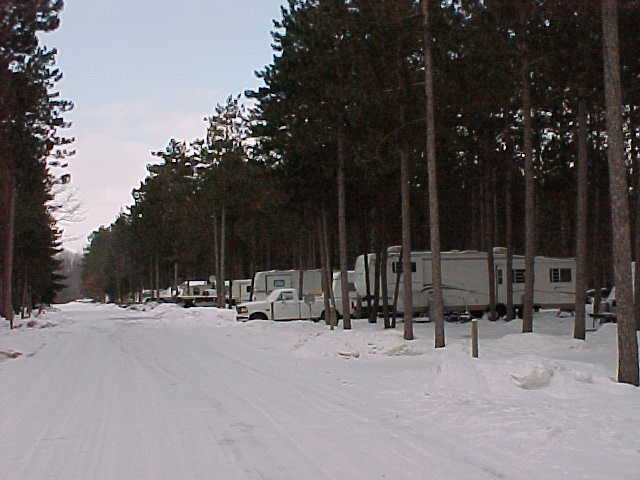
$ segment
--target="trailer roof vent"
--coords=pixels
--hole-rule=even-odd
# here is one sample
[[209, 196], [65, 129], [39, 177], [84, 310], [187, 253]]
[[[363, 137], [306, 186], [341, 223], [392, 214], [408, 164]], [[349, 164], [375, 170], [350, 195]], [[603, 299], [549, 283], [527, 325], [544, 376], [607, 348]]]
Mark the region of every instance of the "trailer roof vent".
[[493, 247], [493, 253], [495, 254], [506, 255], [507, 253], [507, 248], [505, 247]]

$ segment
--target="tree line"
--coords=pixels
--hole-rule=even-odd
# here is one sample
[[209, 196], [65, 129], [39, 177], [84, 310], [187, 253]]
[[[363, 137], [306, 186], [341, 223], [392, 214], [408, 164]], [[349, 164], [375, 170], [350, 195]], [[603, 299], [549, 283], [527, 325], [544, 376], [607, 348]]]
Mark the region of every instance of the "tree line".
[[62, 76], [55, 64], [56, 50], [42, 46], [39, 33], [50, 32], [58, 27], [63, 0], [0, 0], [0, 263], [0, 314], [8, 320], [12, 327], [16, 311], [26, 312], [36, 303], [51, 303], [55, 294], [62, 286], [63, 277], [56, 273], [59, 261], [54, 257], [60, 250], [60, 232], [55, 219], [55, 208], [52, 204], [55, 187], [68, 183], [70, 176], [65, 171], [68, 156], [73, 153], [67, 149], [71, 140], [61, 135], [59, 130], [67, 126], [62, 116], [71, 109], [71, 103], [61, 98], [53, 89]]
[[[493, 274], [492, 246], [505, 245], [510, 259], [514, 252], [526, 254], [523, 332], [533, 331], [534, 255], [577, 256], [576, 338], [584, 338], [584, 289], [615, 284], [618, 290], [619, 379], [638, 384], [636, 326], [640, 325], [640, 309], [633, 309], [629, 263], [640, 255], [639, 61], [637, 23], [640, 18], [640, 3], [635, 0], [289, 0], [273, 27], [273, 61], [256, 74], [265, 85], [247, 93], [248, 103], [232, 96], [208, 118], [204, 138], [191, 141], [171, 140], [133, 195], [133, 204], [110, 225], [93, 233], [85, 258], [85, 286], [88, 291], [122, 299], [137, 290], [215, 274], [218, 279], [246, 278], [263, 269], [323, 267], [324, 272], [339, 268], [346, 289], [346, 271], [358, 254], [370, 252], [383, 259], [389, 245], [402, 245], [402, 251], [432, 250], [434, 291], [431, 315], [436, 322], [436, 347], [445, 346], [438, 256], [441, 248], [487, 250], [489, 276]], [[404, 290], [404, 338], [413, 339], [410, 289]], [[387, 310], [387, 295], [370, 285], [374, 302]], [[410, 283], [410, 255], [403, 255], [405, 284]], [[489, 316], [495, 318], [495, 291]], [[507, 268], [506, 285], [511, 286], [511, 268]], [[506, 306], [508, 319], [513, 316], [513, 305]], [[344, 327], [349, 328], [350, 320], [345, 312]]]

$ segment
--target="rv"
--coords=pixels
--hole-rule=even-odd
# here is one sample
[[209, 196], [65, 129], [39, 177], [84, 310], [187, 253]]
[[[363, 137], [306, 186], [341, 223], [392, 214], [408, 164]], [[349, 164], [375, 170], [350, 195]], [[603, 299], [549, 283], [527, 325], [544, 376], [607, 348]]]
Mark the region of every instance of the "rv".
[[[362, 306], [361, 297], [357, 290], [354, 282], [355, 276], [355, 271], [348, 271], [348, 282], [349, 300], [348, 304], [350, 307], [350, 314], [355, 317], [359, 317], [364, 316], [365, 312], [363, 312]], [[336, 303], [336, 310], [342, 314], [343, 310], [342, 294], [341, 289], [341, 272], [333, 272], [332, 290]]]
[[252, 301], [263, 300], [274, 290], [281, 288], [294, 288], [303, 296], [307, 294], [312, 294], [318, 296], [322, 295], [322, 277], [320, 268], [312, 270], [276, 270], [256, 272], [253, 280], [252, 291]]
[[241, 279], [237, 280], [233, 280], [231, 287], [231, 299], [232, 303], [236, 304], [251, 301], [251, 279]]
[[[470, 312], [478, 317], [489, 308], [489, 278], [487, 264], [487, 253], [478, 251], [455, 251], [441, 252], [442, 287], [445, 312]], [[576, 266], [574, 258], [554, 258], [537, 256], [535, 262], [534, 307], [539, 308], [557, 308], [573, 310], [575, 302], [575, 270]], [[421, 252], [411, 252], [413, 308], [416, 313], [428, 313], [432, 289], [431, 272], [431, 252], [427, 251]], [[495, 284], [496, 290], [496, 309], [499, 316], [506, 314], [507, 293], [506, 282], [506, 248], [496, 247], [494, 251]], [[404, 286], [402, 275], [402, 266], [399, 247], [390, 247], [388, 251], [387, 268], [387, 281], [388, 299], [390, 306], [393, 300], [397, 276], [399, 276], [399, 296], [398, 309], [402, 310], [402, 293]], [[517, 310], [521, 310], [525, 279], [524, 256], [513, 255], [513, 303]], [[354, 278], [357, 291], [361, 297], [366, 297], [365, 270], [365, 258], [362, 254], [356, 259]], [[366, 257], [369, 263], [370, 289], [374, 284], [375, 254], [370, 254]]]
[[178, 286], [178, 293], [175, 298], [177, 303], [184, 305], [186, 307], [197, 306], [212, 306], [215, 304], [217, 297], [217, 293], [215, 288], [215, 284], [210, 281], [202, 280], [188, 280]]

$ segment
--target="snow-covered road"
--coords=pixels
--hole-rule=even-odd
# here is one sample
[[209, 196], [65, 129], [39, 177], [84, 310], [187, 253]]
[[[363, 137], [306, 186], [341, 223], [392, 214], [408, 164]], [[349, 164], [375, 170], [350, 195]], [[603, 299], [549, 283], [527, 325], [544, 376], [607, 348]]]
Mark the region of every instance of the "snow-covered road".
[[[21, 351], [20, 358], [0, 360], [0, 480], [58, 479], [63, 480], [110, 479], [429, 479], [640, 478], [640, 440], [635, 432], [624, 432], [628, 422], [640, 423], [640, 396], [635, 388], [615, 386], [595, 365], [579, 362], [563, 349], [546, 362], [532, 356], [514, 357], [510, 350], [524, 350], [515, 339], [499, 349], [509, 356], [498, 360], [490, 348], [483, 363], [473, 363], [465, 352], [466, 341], [455, 342], [443, 353], [403, 343], [396, 332], [382, 331], [365, 323], [353, 332], [330, 332], [320, 324], [255, 322], [239, 324], [212, 309], [181, 310], [174, 306], [162, 306], [151, 312], [126, 310], [111, 306], [71, 304], [47, 316], [56, 326], [0, 333], [0, 351]], [[597, 359], [610, 355], [596, 344], [587, 354]], [[417, 332], [428, 346], [430, 325], [418, 325]]]

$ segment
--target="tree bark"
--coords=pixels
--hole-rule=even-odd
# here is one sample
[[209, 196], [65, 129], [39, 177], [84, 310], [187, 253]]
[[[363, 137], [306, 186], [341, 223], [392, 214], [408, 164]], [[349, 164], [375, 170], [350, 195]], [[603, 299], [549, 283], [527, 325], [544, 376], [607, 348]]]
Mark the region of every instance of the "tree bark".
[[381, 285], [382, 305], [382, 309], [384, 324], [384, 328], [391, 328], [390, 317], [389, 319], [388, 274], [388, 251], [385, 243], [382, 250], [381, 261]]
[[[403, 298], [404, 340], [414, 340], [413, 325], [412, 286], [411, 251], [410, 184], [409, 175], [409, 157], [405, 140], [401, 141], [400, 155], [401, 171], [401, 206], [402, 228], [402, 268]], [[396, 310], [394, 307], [394, 322]]]
[[610, 187], [614, 274], [616, 289], [616, 301], [618, 344], [618, 382], [639, 385], [638, 346], [633, 304], [633, 295], [631, 287], [631, 261], [627, 174], [624, 159], [624, 141], [622, 127], [622, 99], [618, 31], [617, 0], [602, 0], [602, 12], [606, 114], [608, 146], [607, 150]]
[[217, 291], [218, 295], [218, 305], [220, 308], [224, 307], [226, 299], [225, 278], [225, 250], [226, 240], [225, 238], [226, 234], [225, 230], [226, 226], [226, 210], [223, 204], [221, 214], [220, 241], [220, 265], [219, 269], [220, 275], [220, 281], [219, 279], [220, 289]]
[[523, 316], [522, 333], [533, 332], [533, 311], [535, 275], [534, 268], [536, 241], [535, 218], [535, 183], [533, 161], [532, 128], [531, 105], [529, 74], [529, 62], [525, 46], [523, 50], [523, 62], [521, 74], [522, 106], [524, 121], [524, 153], [525, 197], [525, 289], [523, 303]]
[[14, 326], [13, 290], [12, 292], [13, 282], [14, 244], [15, 214], [16, 192], [15, 175], [9, 170], [5, 184], [5, 192], [6, 223], [3, 234], [3, 292], [4, 296], [3, 301], [3, 311], [5, 317], [9, 322], [11, 330]]
[[[330, 318], [329, 314], [330, 310], [330, 290], [331, 286], [329, 281], [328, 268], [325, 255], [325, 245], [324, 232], [322, 224], [322, 218], [319, 218], [317, 225], [318, 234], [320, 250], [320, 256], [322, 277], [323, 303], [325, 323], [330, 324]], [[323, 210], [323, 216], [324, 214], [324, 208]]]
[[[333, 280], [331, 259], [330, 254], [329, 239], [327, 223], [327, 216], [326, 209], [323, 208], [322, 213], [322, 219], [323, 253], [325, 259], [326, 271], [326, 281], [328, 285], [328, 289], [330, 302], [330, 310], [326, 313], [330, 314], [332, 308], [334, 312], [336, 308], [335, 297], [333, 290]], [[330, 325], [332, 331], [336, 325], [337, 319], [334, 315], [329, 315], [328, 322]]]
[[505, 275], [507, 303], [506, 321], [511, 321], [514, 317], [513, 290], [513, 225], [512, 202], [512, 183], [513, 171], [511, 161], [509, 160], [506, 173], [505, 202], [505, 219], [506, 227], [505, 229], [506, 257]]
[[577, 138], [578, 147], [577, 166], [577, 200], [576, 207], [577, 211], [576, 240], [576, 277], [574, 338], [584, 340], [586, 336], [585, 327], [585, 304], [586, 298], [585, 291], [587, 287], [587, 224], [588, 204], [587, 181], [588, 166], [587, 149], [587, 122], [586, 101], [581, 97], [578, 101], [577, 120], [578, 125]]
[[[636, 221], [635, 228], [635, 265], [633, 286], [634, 290], [635, 317], [637, 330], [640, 330], [640, 152], [636, 147], [634, 161], [636, 182], [635, 203], [635, 217]], [[633, 134], [634, 144], [637, 144], [637, 133], [634, 125], [633, 130]]]
[[337, 145], [338, 167], [337, 177], [338, 189], [338, 220], [339, 242], [339, 248], [341, 279], [341, 288], [343, 327], [346, 330], [351, 329], [351, 325], [349, 301], [347, 254], [346, 208], [345, 181], [345, 151], [343, 126], [339, 124], [337, 132]]
[[368, 303], [369, 313], [369, 323], [377, 323], [379, 305], [380, 303], [380, 288], [381, 266], [381, 249], [377, 247], [376, 251], [374, 269], [374, 282], [373, 305], [371, 303], [371, 298]]
[[[489, 286], [489, 320], [494, 321], [497, 319], [496, 306], [496, 291], [495, 268], [494, 253], [493, 249], [495, 242], [495, 235], [494, 214], [495, 208], [492, 193], [487, 192], [485, 196], [487, 200], [487, 206], [486, 211], [488, 212], [487, 219], [487, 231], [485, 235], [488, 239], [487, 258], [487, 263]], [[493, 172], [487, 176], [487, 181], [492, 180], [488, 183], [490, 191], [495, 191], [495, 184]]]
[[429, 0], [422, 0], [422, 7], [424, 27], [424, 56], [425, 78], [426, 136], [426, 157], [428, 169], [428, 184], [430, 204], [430, 230], [432, 261], [432, 299], [429, 314], [435, 325], [435, 348], [445, 347], [444, 313], [441, 274], [440, 234], [438, 188], [436, 158], [435, 137], [434, 92], [433, 83], [432, 38], [429, 11]]
[[214, 271], [216, 279], [216, 304], [219, 305], [220, 289], [220, 274], [221, 276], [220, 267], [220, 263], [218, 235], [218, 223], [217, 214], [214, 213], [212, 218], [213, 222], [213, 249]]

